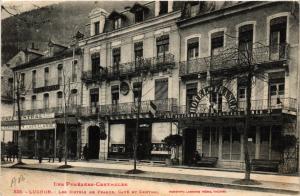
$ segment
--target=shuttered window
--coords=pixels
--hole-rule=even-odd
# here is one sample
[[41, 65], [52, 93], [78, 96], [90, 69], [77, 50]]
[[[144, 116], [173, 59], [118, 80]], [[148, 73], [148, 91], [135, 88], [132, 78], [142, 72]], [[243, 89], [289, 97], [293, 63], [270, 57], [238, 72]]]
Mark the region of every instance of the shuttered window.
[[160, 79], [155, 81], [155, 100], [160, 100], [167, 99], [168, 97], [168, 79]]

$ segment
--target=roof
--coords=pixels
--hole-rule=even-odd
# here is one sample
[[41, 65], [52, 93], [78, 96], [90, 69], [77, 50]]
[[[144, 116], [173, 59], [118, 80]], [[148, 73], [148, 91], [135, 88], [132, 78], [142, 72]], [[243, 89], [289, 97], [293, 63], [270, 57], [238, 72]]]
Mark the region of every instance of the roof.
[[[73, 54], [73, 50], [72, 48], [68, 48], [59, 53], [57, 53], [53, 56], [42, 56], [35, 59], [29, 62], [22, 64], [19, 65], [13, 68], [12, 67], [13, 71], [15, 71], [23, 69], [37, 65], [43, 64], [66, 58], [67, 57], [71, 57]], [[75, 53], [76, 55], [80, 55], [81, 54], [81, 50], [80, 48], [76, 48]]]

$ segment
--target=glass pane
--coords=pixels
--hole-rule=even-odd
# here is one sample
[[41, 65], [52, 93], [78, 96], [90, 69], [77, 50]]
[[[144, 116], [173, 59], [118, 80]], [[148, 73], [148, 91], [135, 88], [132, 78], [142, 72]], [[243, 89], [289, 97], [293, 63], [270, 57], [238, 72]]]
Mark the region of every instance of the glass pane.
[[230, 157], [230, 136], [231, 132], [230, 128], [225, 128], [223, 129], [222, 138], [222, 159], [228, 159], [229, 161]]
[[234, 160], [239, 160], [241, 155], [241, 145], [240, 138], [241, 140], [241, 135], [237, 129], [236, 128], [232, 128], [232, 146], [231, 159]]
[[262, 159], [269, 159], [269, 143], [270, 131], [270, 127], [261, 127], [260, 132], [260, 153], [259, 158]]

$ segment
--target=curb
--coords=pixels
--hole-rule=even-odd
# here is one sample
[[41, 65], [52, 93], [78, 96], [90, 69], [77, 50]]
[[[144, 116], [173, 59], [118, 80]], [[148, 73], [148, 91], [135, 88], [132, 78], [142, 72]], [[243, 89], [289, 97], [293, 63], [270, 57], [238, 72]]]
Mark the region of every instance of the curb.
[[175, 179], [167, 178], [155, 177], [143, 176], [140, 174], [124, 174], [122, 173], [118, 174], [114, 173], [96, 172], [82, 171], [78, 171], [62, 169], [38, 168], [20, 166], [16, 166], [12, 168], [21, 169], [33, 170], [42, 171], [54, 172], [65, 173], [75, 174], [88, 175], [98, 176], [113, 177], [122, 178], [133, 179], [144, 180], [160, 182], [176, 183], [185, 184], [196, 185], [212, 187], [234, 189], [252, 191], [257, 191], [273, 193], [288, 194], [292, 194], [294, 195], [299, 194], [299, 191], [292, 190], [286, 189], [277, 189], [252, 185], [240, 185], [236, 184], [220, 183], [216, 182], [214, 183], [202, 181], [196, 181], [181, 179]]

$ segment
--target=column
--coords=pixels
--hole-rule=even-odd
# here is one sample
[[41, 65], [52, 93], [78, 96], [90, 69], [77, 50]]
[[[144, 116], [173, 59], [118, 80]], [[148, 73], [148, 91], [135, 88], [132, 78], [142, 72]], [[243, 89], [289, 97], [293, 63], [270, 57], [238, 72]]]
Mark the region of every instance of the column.
[[37, 135], [37, 130], [34, 131], [35, 135], [35, 158], [37, 158], [38, 142], [37, 138], [38, 140]]
[[260, 127], [258, 126], [256, 126], [256, 137], [255, 152], [255, 159], [259, 159], [260, 147]]
[[183, 136], [183, 141], [182, 145], [180, 145], [178, 150], [179, 154], [179, 158], [178, 156], [179, 160], [179, 164], [182, 165], [183, 163], [184, 156], [183, 153], [183, 149], [185, 145], [185, 138], [183, 134], [183, 130], [181, 128], [178, 130], [179, 134]]
[[196, 144], [196, 149], [200, 155], [201, 155], [203, 151], [202, 148], [202, 130], [203, 132], [202, 128], [198, 128], [200, 129], [197, 129], [197, 133]]
[[56, 152], [57, 140], [56, 142], [57, 136], [57, 128], [55, 124], [54, 133], [54, 146], [53, 151], [54, 149], [53, 153], [54, 151], [54, 158], [56, 158]]
[[221, 160], [222, 158], [222, 137], [223, 127], [221, 127], [223, 126], [219, 127], [219, 142], [218, 155], [218, 159]]

